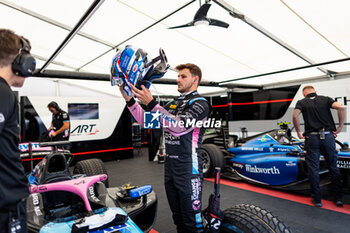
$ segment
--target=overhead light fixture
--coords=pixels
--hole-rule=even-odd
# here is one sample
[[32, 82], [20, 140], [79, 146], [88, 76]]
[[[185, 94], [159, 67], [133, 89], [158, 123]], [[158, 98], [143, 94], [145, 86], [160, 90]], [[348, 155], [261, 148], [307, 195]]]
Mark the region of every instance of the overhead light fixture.
[[167, 28], [169, 29], [173, 29], [187, 27], [201, 25], [209, 25], [227, 28], [229, 27], [229, 23], [228, 25], [227, 23], [216, 19], [212, 19], [207, 17], [207, 13], [211, 5], [212, 4], [205, 3], [199, 8], [194, 17], [194, 20], [186, 24], [172, 27]]
[[202, 19], [194, 22], [194, 26], [208, 26], [209, 25], [209, 21], [205, 19]]

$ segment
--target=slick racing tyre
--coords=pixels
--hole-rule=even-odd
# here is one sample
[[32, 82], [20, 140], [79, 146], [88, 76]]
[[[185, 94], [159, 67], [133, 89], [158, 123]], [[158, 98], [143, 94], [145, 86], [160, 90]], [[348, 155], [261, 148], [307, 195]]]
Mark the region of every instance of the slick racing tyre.
[[[97, 175], [102, 174], [107, 174], [107, 176], [108, 176], [107, 171], [102, 161], [103, 160], [97, 159], [86, 159], [88, 160], [84, 160], [77, 162], [73, 170], [73, 174], [85, 174], [89, 176]], [[104, 181], [102, 181], [105, 185], [107, 189], [109, 186], [108, 178]]]
[[223, 152], [215, 145], [213, 144], [202, 144], [201, 150], [201, 154], [203, 159], [203, 176], [209, 178], [209, 177], [213, 177], [215, 174], [215, 167], [223, 168], [225, 164]]
[[240, 233], [291, 233], [292, 231], [282, 222], [278, 218], [274, 216], [268, 211], [256, 206], [247, 204], [239, 204], [228, 209], [224, 211], [225, 216], [221, 225], [220, 230], [221, 233], [231, 233], [235, 232]]

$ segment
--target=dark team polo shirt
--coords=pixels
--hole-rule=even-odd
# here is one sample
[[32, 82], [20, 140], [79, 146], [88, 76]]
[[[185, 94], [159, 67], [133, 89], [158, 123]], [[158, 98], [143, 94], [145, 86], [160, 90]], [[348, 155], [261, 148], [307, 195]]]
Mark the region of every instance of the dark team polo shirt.
[[[65, 111], [60, 110], [58, 113], [52, 116], [52, 124], [55, 128], [55, 131], [59, 130], [63, 125], [64, 122], [69, 121], [70, 121], [69, 116]], [[68, 138], [69, 136], [69, 129], [68, 129], [64, 132], [59, 134], [55, 137], [59, 137]]]
[[20, 150], [18, 149], [19, 139], [18, 103], [17, 99], [10, 87], [4, 79], [0, 77], [0, 212], [4, 212], [10, 209], [15, 211], [16, 205], [21, 199], [29, 194], [28, 183], [20, 157]]
[[299, 109], [302, 113], [304, 119], [305, 127], [305, 133], [316, 132], [322, 129], [325, 129], [325, 131], [335, 131], [336, 129], [333, 118], [331, 114], [331, 110], [332, 105], [335, 101], [331, 98], [326, 96], [317, 95], [316, 93], [310, 93], [303, 99], [298, 101], [296, 105], [295, 109]]

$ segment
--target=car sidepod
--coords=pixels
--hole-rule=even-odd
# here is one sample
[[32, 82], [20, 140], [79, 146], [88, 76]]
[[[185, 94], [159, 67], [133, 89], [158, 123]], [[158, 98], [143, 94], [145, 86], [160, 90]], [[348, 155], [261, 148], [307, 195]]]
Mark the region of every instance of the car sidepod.
[[237, 172], [237, 175], [249, 181], [258, 183], [266, 185], [285, 185], [294, 182], [298, 179], [298, 157], [294, 156], [290, 156], [286, 154], [276, 153], [260, 153], [241, 155], [230, 158], [228, 162], [228, 165]]

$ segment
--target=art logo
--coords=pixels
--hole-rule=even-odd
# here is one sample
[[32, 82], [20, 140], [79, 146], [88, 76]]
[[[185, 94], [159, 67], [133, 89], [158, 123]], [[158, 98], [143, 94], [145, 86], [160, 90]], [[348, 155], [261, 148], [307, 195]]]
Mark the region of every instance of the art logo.
[[160, 117], [161, 115], [158, 110], [157, 112], [144, 112], [143, 120], [144, 120], [143, 124], [143, 128], [152, 129], [160, 129], [161, 127]]
[[71, 132], [71, 136], [75, 136], [88, 135], [94, 135], [99, 132], [99, 130], [95, 128], [96, 124], [82, 124], [84, 125], [79, 125], [72, 130]]

